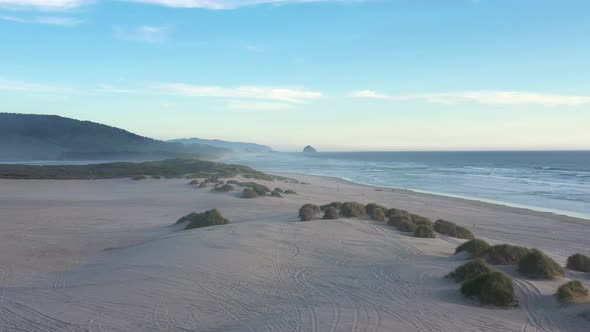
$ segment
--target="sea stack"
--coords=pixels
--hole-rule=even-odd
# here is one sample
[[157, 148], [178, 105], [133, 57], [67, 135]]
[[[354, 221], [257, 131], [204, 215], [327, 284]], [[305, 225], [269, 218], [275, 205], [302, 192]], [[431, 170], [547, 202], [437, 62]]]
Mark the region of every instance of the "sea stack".
[[315, 153], [318, 151], [315, 148], [310, 145], [308, 145], [303, 149], [303, 153]]

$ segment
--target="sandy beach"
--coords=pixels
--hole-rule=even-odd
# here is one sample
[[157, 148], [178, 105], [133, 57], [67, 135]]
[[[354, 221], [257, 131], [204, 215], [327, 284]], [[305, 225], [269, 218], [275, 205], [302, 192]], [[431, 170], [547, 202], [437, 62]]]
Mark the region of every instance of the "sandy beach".
[[[187, 179], [163, 180], [0, 180], [0, 331], [590, 331], [590, 322], [577, 315], [590, 309], [590, 304], [560, 305], [553, 297], [557, 287], [573, 277], [590, 286], [590, 275], [566, 271], [567, 277], [553, 281], [530, 280], [519, 275], [514, 266], [496, 267], [514, 278], [520, 305], [512, 310], [482, 306], [461, 296], [458, 284], [443, 278], [450, 270], [466, 261], [465, 257], [452, 255], [462, 241], [437, 234], [437, 239], [414, 238], [384, 224], [364, 219], [317, 220], [298, 223], [297, 210], [304, 203], [324, 204], [334, 201], [374, 202], [390, 207], [405, 209], [432, 219], [447, 219], [469, 228], [476, 236], [492, 243], [508, 243], [541, 249], [563, 266], [568, 256], [575, 253], [590, 254], [590, 221], [548, 213], [409, 191], [360, 185], [333, 178], [293, 174], [280, 174], [304, 183], [291, 183], [256, 181], [269, 187], [295, 190], [298, 194], [275, 198], [240, 199], [237, 193], [214, 193], [189, 186]], [[232, 224], [185, 231], [170, 226], [185, 214], [218, 208]]]

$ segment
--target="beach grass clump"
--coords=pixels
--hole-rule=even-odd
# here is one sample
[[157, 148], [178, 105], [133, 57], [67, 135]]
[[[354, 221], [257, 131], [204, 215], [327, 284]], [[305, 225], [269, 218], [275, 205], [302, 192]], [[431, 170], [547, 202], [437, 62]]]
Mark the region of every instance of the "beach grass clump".
[[583, 272], [590, 272], [590, 257], [587, 256], [579, 253], [573, 255], [568, 257], [566, 266], [568, 269]]
[[410, 217], [410, 213], [407, 211], [399, 209], [393, 208], [387, 210], [386, 215], [388, 217], [397, 216]]
[[576, 280], [572, 280], [560, 286], [557, 291], [556, 295], [559, 302], [564, 303], [584, 302], [588, 300], [588, 290], [580, 281]]
[[206, 188], [208, 187], [207, 183], [203, 181], [204, 182], [201, 182], [198, 186], [198, 188]]
[[328, 204], [325, 204], [320, 206], [321, 211], [325, 211], [327, 209], [331, 207], [335, 208], [336, 210], [340, 210], [342, 203], [338, 201], [335, 201]]
[[384, 222], [386, 219], [385, 211], [383, 209], [379, 208], [375, 208], [372, 212], [372, 219], [379, 222]]
[[230, 192], [235, 190], [235, 187], [230, 184], [223, 184], [223, 185], [215, 187], [213, 190], [217, 192]]
[[198, 186], [200, 182], [198, 181], [200, 180], [195, 179], [191, 181], [187, 184], [194, 186]]
[[448, 236], [456, 238], [465, 239], [471, 240], [475, 238], [471, 232], [467, 229], [454, 223], [445, 220], [439, 219], [434, 224], [434, 230], [439, 233]]
[[281, 192], [274, 190], [273, 190], [270, 195], [272, 197], [282, 198]]
[[280, 188], [276, 187], [278, 188], [276, 188], [273, 190], [274, 192], [283, 193], [284, 191]]
[[154, 179], [160, 179], [163, 178], [159, 175], [152, 175], [151, 178]]
[[297, 192], [293, 191], [295, 190], [288, 189], [283, 192], [286, 194], [293, 195], [297, 195]]
[[509, 277], [503, 273], [498, 271], [491, 272], [482, 274], [475, 278], [464, 282], [461, 288], [461, 292], [465, 297], [478, 299], [481, 304], [488, 305], [494, 305], [500, 307], [508, 307], [517, 304], [513, 283]]
[[463, 252], [469, 253], [471, 257], [480, 257], [491, 247], [488, 243], [483, 240], [479, 239], [474, 239], [463, 243], [456, 248], [455, 253], [456, 254]]
[[532, 251], [528, 248], [506, 244], [501, 244], [499, 245], [495, 245], [490, 247], [484, 252], [482, 256], [489, 264], [496, 265], [509, 265], [516, 264], [525, 256]]
[[528, 254], [521, 258], [518, 264], [518, 270], [522, 275], [533, 278], [546, 279], [554, 279], [561, 276], [564, 276], [564, 270], [558, 263], [538, 249], [532, 249]]
[[135, 181], [138, 181], [143, 180], [147, 178], [145, 175], [136, 175], [131, 178], [131, 179]]
[[400, 232], [404, 232], [413, 233], [416, 229], [416, 225], [407, 219], [402, 217], [399, 221], [396, 222], [396, 227]]
[[373, 214], [376, 209], [380, 209], [384, 211], [384, 212], [388, 210], [387, 208], [383, 206], [376, 203], [370, 203], [365, 206], [366, 213], [370, 215], [374, 215]]
[[301, 221], [309, 221], [313, 220], [314, 216], [319, 213], [321, 212], [320, 207], [316, 205], [307, 203], [300, 207], [299, 212], [299, 217]]
[[203, 227], [228, 224], [230, 221], [223, 217], [217, 209], [206, 211], [201, 213], [197, 213], [193, 212], [183, 217], [176, 222], [176, 224], [181, 224], [186, 223], [184, 230], [186, 230]]
[[457, 282], [462, 282], [476, 278], [483, 274], [489, 273], [493, 271], [482, 258], [477, 258], [458, 267], [447, 275], [446, 277], [451, 279]]
[[344, 202], [346, 203], [342, 203], [340, 210], [340, 215], [344, 216], [345, 217], [364, 217], [366, 214], [366, 210], [364, 205], [356, 202]]
[[414, 235], [415, 237], [424, 238], [434, 238], [437, 236], [435, 236], [433, 228], [429, 226], [425, 225], [417, 225], [414, 231]]
[[322, 211], [324, 211], [323, 219], [327, 220], [331, 220], [338, 219], [339, 215], [339, 213], [337, 209], [333, 207], [329, 207]]
[[247, 199], [258, 198], [259, 196], [257, 192], [250, 188], [244, 188], [242, 193], [240, 197], [243, 198]]
[[421, 226], [422, 225], [427, 226], [431, 228], [433, 228], [433, 224], [431, 220], [425, 217], [419, 215], [413, 214], [409, 214], [409, 217], [412, 222], [417, 226]]

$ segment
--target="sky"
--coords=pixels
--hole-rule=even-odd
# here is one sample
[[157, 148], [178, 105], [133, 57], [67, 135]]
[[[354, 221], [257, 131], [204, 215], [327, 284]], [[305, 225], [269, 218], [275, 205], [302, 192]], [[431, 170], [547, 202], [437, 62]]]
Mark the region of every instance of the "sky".
[[590, 149], [590, 1], [546, 0], [121, 0], [0, 0], [0, 112], [52, 114], [103, 123], [159, 139], [190, 137], [213, 138], [262, 143], [283, 151], [299, 151], [308, 143], [323, 151], [368, 150], [499, 150]]

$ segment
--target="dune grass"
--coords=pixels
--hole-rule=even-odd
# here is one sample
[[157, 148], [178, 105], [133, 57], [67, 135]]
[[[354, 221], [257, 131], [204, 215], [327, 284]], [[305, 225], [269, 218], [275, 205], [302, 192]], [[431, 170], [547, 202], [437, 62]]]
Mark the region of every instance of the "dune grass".
[[384, 210], [380, 208], [376, 208], [372, 210], [372, 219], [379, 222], [383, 222], [386, 220], [386, 216]]
[[235, 187], [230, 184], [225, 184], [214, 188], [213, 191], [220, 192], [230, 192], [235, 190]]
[[494, 305], [500, 307], [508, 307], [516, 304], [516, 300], [514, 288], [512, 280], [502, 272], [496, 271], [482, 274], [475, 278], [467, 281], [461, 286], [461, 293], [468, 298], [477, 298], [481, 304], [488, 305]]
[[339, 217], [339, 213], [337, 209], [333, 207], [329, 207], [322, 211], [324, 211], [323, 219], [328, 220], [338, 219]]
[[314, 216], [319, 213], [321, 212], [321, 210], [319, 206], [312, 204], [307, 203], [300, 207], [299, 212], [299, 217], [301, 221], [309, 221], [313, 220]]
[[434, 224], [434, 230], [439, 233], [448, 236], [456, 238], [465, 239], [471, 240], [475, 238], [471, 232], [466, 228], [445, 220], [439, 219]]
[[181, 224], [186, 223], [184, 230], [186, 230], [203, 227], [228, 224], [229, 220], [225, 219], [217, 209], [213, 209], [202, 213], [196, 213], [194, 212], [179, 219], [175, 224]]
[[338, 201], [337, 201], [326, 204], [320, 206], [321, 211], [325, 211], [327, 209], [331, 207], [335, 208], [336, 210], [340, 210], [342, 203]]
[[528, 254], [521, 258], [518, 264], [518, 271], [523, 275], [531, 278], [548, 279], [554, 279], [561, 276], [564, 276], [564, 270], [558, 263], [538, 249], [532, 249]]
[[416, 237], [423, 238], [433, 238], [437, 237], [435, 236], [433, 228], [427, 225], [419, 225], [415, 228], [414, 233], [415, 238]]
[[579, 253], [573, 255], [568, 257], [566, 267], [571, 270], [583, 272], [590, 272], [590, 257], [587, 256]]
[[456, 282], [462, 282], [476, 278], [483, 274], [489, 273], [493, 271], [482, 258], [477, 258], [458, 267], [447, 275], [446, 277], [455, 281]]
[[240, 197], [242, 198], [249, 199], [258, 198], [259, 196], [257, 192], [250, 188], [244, 188], [242, 193]]
[[386, 212], [388, 209], [385, 207], [376, 203], [370, 203], [364, 206], [367, 214], [372, 215], [376, 209], [379, 209], [383, 211], [384, 212]]
[[559, 302], [564, 303], [583, 302], [588, 300], [588, 290], [580, 281], [576, 280], [572, 280], [560, 286], [557, 291], [556, 296]]
[[525, 256], [531, 252], [531, 250], [527, 248], [505, 244], [501, 244], [499, 245], [495, 245], [490, 247], [484, 252], [482, 256], [489, 264], [496, 265], [507, 265], [518, 264], [521, 259]]
[[297, 192], [293, 191], [295, 190], [288, 189], [283, 192], [286, 194], [293, 195], [297, 195]]
[[491, 247], [488, 243], [483, 240], [479, 239], [472, 239], [460, 245], [456, 248], [455, 253], [456, 254], [463, 252], [469, 253], [471, 257], [475, 258], [476, 257], [480, 257]]
[[359, 203], [355, 202], [346, 202], [341, 205], [340, 211], [340, 215], [346, 217], [363, 217], [366, 215], [366, 211], [365, 206]]

